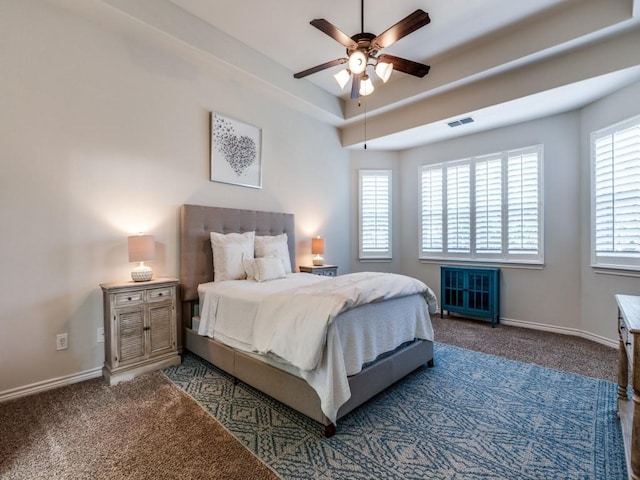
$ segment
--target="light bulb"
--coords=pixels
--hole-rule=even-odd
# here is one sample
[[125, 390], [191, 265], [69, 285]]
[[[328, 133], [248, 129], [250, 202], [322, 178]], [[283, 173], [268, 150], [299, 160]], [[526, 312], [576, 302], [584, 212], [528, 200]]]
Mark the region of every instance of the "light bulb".
[[360, 50], [356, 50], [350, 55], [348, 65], [349, 65], [349, 69], [352, 73], [356, 75], [362, 73], [366, 68], [368, 59], [365, 53]]
[[385, 62], [378, 62], [375, 68], [375, 71], [378, 77], [385, 83], [387, 82], [393, 70], [393, 64]]

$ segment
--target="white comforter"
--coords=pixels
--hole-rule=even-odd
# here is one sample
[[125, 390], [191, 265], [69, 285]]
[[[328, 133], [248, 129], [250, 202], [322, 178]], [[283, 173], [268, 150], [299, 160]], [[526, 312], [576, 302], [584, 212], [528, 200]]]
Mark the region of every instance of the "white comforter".
[[318, 366], [327, 337], [328, 327], [338, 314], [351, 308], [365, 304], [415, 294], [424, 293], [428, 304], [431, 300], [430, 313], [434, 313], [437, 306], [433, 293], [422, 281], [406, 276], [386, 273], [370, 272], [361, 272], [333, 278], [329, 281], [300, 287], [269, 296], [262, 301], [254, 323], [252, 348], [257, 352], [275, 354], [303, 371], [312, 370]]
[[[270, 352], [268, 356], [275, 354], [289, 364], [287, 370], [300, 376], [318, 393], [323, 413], [335, 424], [338, 409], [351, 397], [347, 378], [348, 374], [338, 329], [333, 321], [339, 313], [362, 304], [421, 292], [426, 301], [412, 318], [406, 318], [406, 324], [399, 329], [392, 329], [397, 344], [415, 338], [433, 340], [433, 331], [428, 314], [436, 311], [437, 303], [432, 291], [420, 281], [399, 275], [363, 273], [332, 278], [305, 274], [292, 274], [283, 279], [261, 283], [250, 281], [213, 282], [199, 286], [201, 308], [199, 334], [208, 336], [245, 351]], [[289, 343], [303, 348], [288, 348]], [[285, 329], [281, 334], [273, 333], [280, 329]]]

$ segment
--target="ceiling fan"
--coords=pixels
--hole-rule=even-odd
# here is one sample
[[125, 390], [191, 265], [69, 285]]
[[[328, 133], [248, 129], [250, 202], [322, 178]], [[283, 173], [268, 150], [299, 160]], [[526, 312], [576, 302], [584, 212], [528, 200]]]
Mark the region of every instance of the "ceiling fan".
[[386, 30], [378, 36], [364, 32], [364, 0], [361, 0], [361, 32], [349, 37], [335, 26], [325, 19], [313, 19], [310, 24], [346, 47], [347, 57], [333, 60], [294, 74], [294, 78], [302, 78], [337, 65], [348, 64], [348, 68], [340, 71], [334, 76], [339, 84], [343, 89], [351, 78], [351, 99], [357, 99], [361, 95], [367, 95], [373, 92], [374, 87], [366, 71], [368, 66], [373, 66], [377, 75], [386, 83], [390, 76], [393, 69], [421, 78], [429, 72], [430, 66], [395, 56], [386, 54], [378, 55], [379, 51], [391, 45], [402, 38], [430, 23], [429, 14], [420, 9], [415, 11]]

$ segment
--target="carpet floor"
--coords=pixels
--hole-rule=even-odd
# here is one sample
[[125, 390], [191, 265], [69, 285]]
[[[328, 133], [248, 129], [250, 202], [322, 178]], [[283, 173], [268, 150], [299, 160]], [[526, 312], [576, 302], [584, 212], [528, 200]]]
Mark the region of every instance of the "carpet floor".
[[154, 372], [110, 388], [102, 378], [87, 381], [0, 404], [0, 479], [55, 479], [110, 479], [237, 479], [266, 480], [279, 478], [252, 454], [194, 401], [169, 382], [161, 372]]
[[[268, 479], [278, 477], [245, 448], [247, 436], [241, 432], [234, 437], [195, 402], [166, 379], [162, 373], [156, 372], [110, 388], [100, 378], [0, 404], [0, 479], [63, 478], [145, 479], [150, 478]], [[617, 350], [578, 338], [502, 325], [493, 330], [487, 323], [453, 319], [433, 318], [437, 341], [605, 380], [615, 382]], [[573, 477], [562, 475], [556, 478], [600, 478], [586, 474]], [[320, 428], [313, 423], [313, 429], [319, 437]], [[614, 456], [623, 454], [616, 446]], [[440, 478], [457, 478], [453, 474]], [[463, 417], [451, 419], [459, 423]], [[619, 468], [605, 464], [604, 468]]]

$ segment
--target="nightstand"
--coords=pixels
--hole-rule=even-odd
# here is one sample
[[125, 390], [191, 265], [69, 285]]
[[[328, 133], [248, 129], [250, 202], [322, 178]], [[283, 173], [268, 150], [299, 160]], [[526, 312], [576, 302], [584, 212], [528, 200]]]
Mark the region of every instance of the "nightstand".
[[300, 272], [305, 273], [309, 273], [317, 275], [328, 276], [337, 276], [338, 266], [330, 265], [324, 265], [322, 266], [300, 266], [299, 268]]
[[174, 365], [179, 365], [181, 361], [177, 348], [177, 324], [176, 309], [178, 280], [171, 278], [159, 278], [144, 282], [124, 282], [101, 284], [103, 292], [105, 338], [105, 361], [103, 369], [103, 376], [113, 385], [125, 380], [129, 380], [140, 374]]

